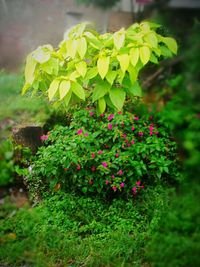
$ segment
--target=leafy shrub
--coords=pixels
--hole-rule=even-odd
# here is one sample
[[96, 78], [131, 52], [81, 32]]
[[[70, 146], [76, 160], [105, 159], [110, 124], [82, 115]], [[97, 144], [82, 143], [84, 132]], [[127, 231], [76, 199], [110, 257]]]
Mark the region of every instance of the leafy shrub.
[[29, 181], [38, 191], [45, 184], [52, 189], [58, 190], [60, 187], [68, 191], [81, 191], [85, 193], [99, 193], [99, 195], [104, 196], [111, 194], [118, 195], [118, 194], [127, 195], [131, 194], [135, 195], [147, 185], [154, 185], [161, 181], [169, 181], [177, 178], [176, 144], [170, 137], [166, 130], [162, 126], [158, 126], [151, 120], [126, 113], [106, 114], [96, 115], [93, 109], [83, 109], [74, 113], [72, 121], [69, 127], [58, 126], [46, 136], [42, 137], [48, 145], [41, 147], [35, 158], [33, 158], [32, 164], [33, 168], [32, 173], [29, 177]]
[[68, 109], [75, 104], [86, 99], [95, 103], [99, 113], [103, 113], [107, 106], [116, 110], [121, 110], [124, 104], [125, 99], [133, 99], [141, 96], [141, 89], [138, 83], [138, 76], [140, 71], [149, 62], [156, 64], [164, 58], [172, 57], [177, 51], [177, 46], [176, 42], [173, 38], [163, 36], [156, 31], [161, 27], [157, 24], [148, 22], [142, 22], [141, 24], [135, 23], [126, 30], [123, 28], [113, 34], [111, 33], [100, 34], [93, 29], [88, 23], [79, 24], [70, 30], [65, 39], [60, 44], [57, 50], [50, 45], [44, 45], [29, 54], [26, 61], [25, 76], [25, 84], [22, 91], [23, 94], [30, 90], [34, 93], [39, 93], [46, 97], [57, 106]]

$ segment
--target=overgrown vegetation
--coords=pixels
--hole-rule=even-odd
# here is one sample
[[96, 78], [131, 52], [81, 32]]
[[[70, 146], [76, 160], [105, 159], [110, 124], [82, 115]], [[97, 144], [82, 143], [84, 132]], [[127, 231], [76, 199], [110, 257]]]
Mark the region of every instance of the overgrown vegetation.
[[[41, 137], [45, 144], [30, 163], [29, 173], [21, 171], [29, 183], [30, 191], [35, 192], [34, 205], [28, 203], [22, 208], [18, 208], [12, 202], [12, 198], [5, 198], [0, 215], [2, 225], [1, 230], [1, 241], [3, 245], [0, 250], [0, 264], [18, 267], [24, 265], [40, 267], [61, 266], [132, 266], [136, 267], [143, 266], [175, 267], [200, 266], [199, 255], [199, 194], [200, 188], [198, 183], [200, 138], [198, 138], [200, 125], [199, 114], [199, 108], [195, 100], [198, 84], [197, 77], [191, 82], [191, 76], [182, 74], [188, 71], [186, 64], [186, 69], [181, 69], [181, 73], [166, 80], [159, 93], [157, 88], [152, 88], [160, 98], [164, 97], [166, 92], [171, 94], [166, 105], [157, 112], [147, 112], [147, 107], [126, 102], [125, 111], [121, 112], [96, 113], [94, 105], [89, 101], [86, 110], [84, 105], [66, 118], [57, 120], [52, 124], [63, 124], [55, 127], [47, 124], [51, 132]], [[176, 159], [175, 139], [178, 144], [179, 154], [182, 163], [181, 184], [175, 183], [178, 165]], [[125, 198], [119, 198], [120, 193], [126, 192], [129, 180], [131, 182], [130, 189], [135, 188], [132, 192], [140, 190], [139, 194], [126, 194]], [[155, 157], [154, 170], [149, 163], [151, 157]], [[191, 62], [195, 62], [195, 53], [189, 55]], [[123, 156], [127, 156], [131, 166], [126, 167], [127, 163]], [[111, 170], [118, 174], [110, 178]], [[132, 163], [133, 155], [137, 160], [136, 165]], [[95, 195], [90, 189], [95, 184]], [[149, 151], [149, 144], [156, 149]], [[130, 173], [130, 180], [124, 175]], [[110, 193], [110, 197], [105, 197], [105, 193]], [[116, 186], [112, 181], [117, 178]], [[146, 166], [146, 170], [142, 168], [142, 164]], [[195, 30], [193, 36], [197, 36]], [[189, 67], [198, 71], [195, 67]], [[171, 139], [172, 133], [175, 138]]]

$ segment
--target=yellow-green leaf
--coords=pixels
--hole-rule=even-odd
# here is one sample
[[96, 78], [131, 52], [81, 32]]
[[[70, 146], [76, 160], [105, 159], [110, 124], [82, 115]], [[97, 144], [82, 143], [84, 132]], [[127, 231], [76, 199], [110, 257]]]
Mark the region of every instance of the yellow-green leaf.
[[141, 61], [143, 64], [144, 65], [149, 61], [150, 57], [150, 49], [146, 46], [142, 46], [144, 47], [140, 47], [140, 57]]
[[97, 67], [92, 67], [94, 68], [90, 68], [87, 72], [85, 78], [87, 80], [89, 80], [95, 77], [98, 73], [98, 71]]
[[125, 33], [124, 29], [123, 29], [119, 31], [114, 33], [113, 37], [114, 39], [114, 45], [117, 49], [118, 50], [123, 46], [125, 39]]
[[58, 89], [60, 82], [59, 80], [55, 79], [55, 81], [54, 79], [50, 85], [49, 90], [48, 88], [48, 93], [49, 101], [51, 101], [55, 95]]
[[31, 55], [29, 55], [26, 60], [25, 75], [25, 79], [26, 83], [32, 84], [34, 80], [34, 78], [35, 68], [37, 63], [33, 58]]
[[147, 34], [144, 38], [147, 43], [151, 45], [150, 46], [155, 48], [156, 46], [157, 48], [158, 42], [158, 41], [155, 33], [151, 32]]
[[110, 58], [110, 57], [103, 56], [99, 58], [97, 62], [97, 64], [98, 72], [102, 79], [104, 79], [107, 73], [109, 68]]
[[177, 54], [178, 46], [177, 47], [177, 42], [175, 41], [176, 40], [170, 37], [163, 37], [162, 40], [166, 45], [172, 53]]
[[78, 97], [83, 100], [85, 100], [85, 92], [82, 86], [78, 83], [77, 82], [73, 82], [71, 85], [71, 88], [74, 94]]
[[67, 56], [71, 57], [73, 59], [75, 58], [77, 50], [77, 44], [78, 44], [77, 40], [74, 40], [70, 39], [66, 41], [66, 44]]
[[69, 75], [70, 82], [71, 81], [77, 82], [76, 81], [76, 79], [81, 76], [80, 75], [78, 72], [79, 71], [75, 71], [73, 72]]
[[77, 50], [78, 54], [79, 54], [81, 59], [83, 59], [86, 53], [87, 49], [87, 43], [85, 38], [83, 37], [81, 37], [78, 41]]
[[71, 84], [70, 81], [67, 81], [65, 80], [61, 82], [59, 87], [60, 99], [61, 100], [66, 96], [70, 89]]
[[40, 48], [39, 46], [39, 48], [35, 50], [32, 54], [32, 56], [38, 63], [42, 64], [46, 62], [50, 59], [50, 53], [48, 51], [44, 51], [41, 46]]
[[106, 108], [106, 102], [104, 98], [105, 97], [103, 97], [99, 99], [98, 102], [98, 109], [100, 114], [104, 113], [104, 112]]
[[134, 84], [136, 80], [138, 75], [138, 71], [131, 65], [130, 64], [128, 69], [129, 75], [129, 77], [132, 84]]
[[81, 76], [84, 77], [87, 71], [87, 65], [85, 61], [82, 61], [76, 64], [76, 69]]
[[133, 66], [136, 66], [137, 62], [138, 64], [139, 56], [139, 48], [132, 48], [130, 51], [130, 61]]
[[120, 64], [121, 70], [125, 73], [129, 66], [130, 60], [130, 58], [128, 54], [121, 54], [123, 55], [118, 55], [117, 58]]

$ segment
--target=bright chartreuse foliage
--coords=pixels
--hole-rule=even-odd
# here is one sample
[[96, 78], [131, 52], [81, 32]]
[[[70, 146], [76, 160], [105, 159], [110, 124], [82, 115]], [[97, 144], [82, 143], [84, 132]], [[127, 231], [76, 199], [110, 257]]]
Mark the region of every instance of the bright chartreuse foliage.
[[103, 113], [108, 105], [118, 111], [122, 109], [126, 99], [133, 99], [136, 97], [141, 97], [141, 89], [135, 93], [135, 88], [138, 87], [138, 78], [140, 71], [149, 62], [156, 64], [165, 57], [170, 57], [177, 52], [177, 43], [173, 38], [160, 35], [157, 31], [160, 27], [160, 25], [148, 22], [136, 23], [125, 30], [124, 28], [114, 33], [110, 33], [100, 34], [92, 28], [90, 24], [85, 22], [77, 25], [70, 30], [66, 38], [60, 44], [58, 49], [54, 49], [51, 45], [47, 45], [41, 46], [27, 56], [25, 71], [25, 84], [22, 91], [23, 94], [30, 90], [34, 94], [39, 92], [48, 97], [51, 102], [63, 107], [67, 110], [73, 105], [79, 102], [92, 99], [96, 106], [99, 113]]

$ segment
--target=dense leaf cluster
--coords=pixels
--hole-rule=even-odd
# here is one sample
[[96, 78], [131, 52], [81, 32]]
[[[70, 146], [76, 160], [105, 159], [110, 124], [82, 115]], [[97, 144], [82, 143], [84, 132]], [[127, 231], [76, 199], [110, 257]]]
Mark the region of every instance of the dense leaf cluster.
[[64, 40], [60, 44], [58, 49], [54, 49], [51, 45], [47, 45], [41, 46], [29, 54], [26, 61], [25, 76], [25, 84], [22, 91], [24, 93], [31, 89], [33, 94], [40, 93], [58, 106], [68, 109], [76, 103], [89, 99], [96, 103], [97, 111], [101, 113], [105, 112], [107, 106], [115, 110], [121, 110], [124, 104], [125, 99], [133, 99], [136, 97], [141, 97], [141, 90], [138, 89], [138, 76], [140, 72], [148, 62], [156, 64], [164, 58], [170, 57], [177, 52], [177, 46], [176, 42], [173, 38], [160, 35], [157, 31], [161, 26], [156, 23], [142, 22], [141, 24], [135, 23], [126, 30], [123, 28], [114, 33], [110, 33], [100, 34], [92, 28], [90, 24], [86, 23], [79, 24], [71, 29], [66, 35]]

